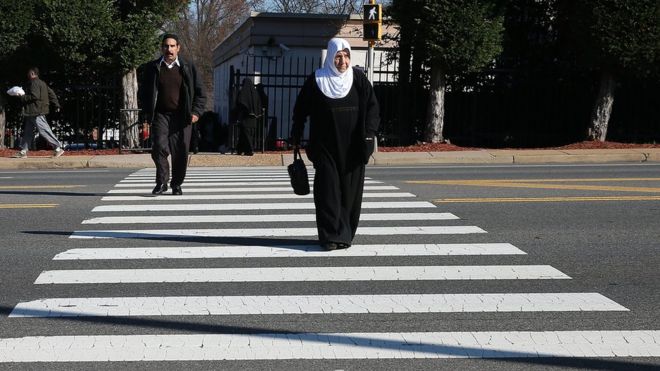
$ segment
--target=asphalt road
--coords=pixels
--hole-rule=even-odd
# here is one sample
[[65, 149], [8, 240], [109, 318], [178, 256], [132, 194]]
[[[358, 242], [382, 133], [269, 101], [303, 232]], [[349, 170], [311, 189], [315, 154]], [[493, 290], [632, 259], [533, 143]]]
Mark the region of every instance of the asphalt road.
[[[314, 243], [314, 236], [246, 237], [201, 237], [187, 235], [181, 238], [71, 238], [72, 233], [113, 230], [235, 228], [314, 228], [314, 222], [267, 221], [256, 223], [186, 221], [186, 216], [237, 214], [229, 211], [184, 211], [166, 213], [179, 216], [182, 220], [155, 224], [124, 221], [117, 224], [86, 224], [98, 216], [121, 216], [125, 214], [92, 212], [98, 205], [158, 204], [148, 197], [143, 201], [101, 200], [134, 170], [78, 170], [0, 171], [0, 227], [3, 232], [0, 251], [0, 339], [41, 336], [209, 334], [439, 332], [638, 331], [660, 331], [660, 164], [568, 165], [369, 167], [366, 176], [414, 195], [413, 201], [429, 201], [438, 207], [431, 211], [454, 214], [455, 220], [362, 220], [360, 228], [475, 226], [488, 233], [457, 234], [381, 233], [357, 236], [353, 244], [512, 244], [521, 254], [352, 256], [222, 258], [54, 260], [55, 255], [77, 248], [146, 248], [271, 245], [283, 242]], [[567, 293], [596, 294], [623, 308], [618, 310], [526, 311], [489, 310], [415, 311], [396, 313], [338, 313], [110, 316], [35, 318], [8, 317], [18, 304], [46, 298], [215, 296], [352, 295], [479, 295], [487, 294]], [[567, 279], [387, 279], [298, 281], [172, 282], [68, 284], [64, 283], [37, 284], [44, 272], [67, 270], [97, 270], [235, 268], [301, 267], [308, 268], [442, 266], [486, 266], [517, 265], [547, 266], [565, 275]], [[530, 358], [512, 355], [490, 359], [360, 359], [254, 360], [243, 361], [142, 363], [63, 363], [46, 365], [48, 369], [130, 368], [151, 369], [211, 368], [236, 369], [495, 369], [503, 370], [548, 369], [652, 369], [660, 366], [660, 358], [628, 357]], [[34, 364], [0, 363], [0, 369], [34, 369]], [[394, 208], [385, 211], [411, 214], [430, 210]], [[266, 212], [259, 210], [243, 210], [239, 213], [257, 218]], [[192, 182], [184, 184], [184, 195], [194, 195]], [[189, 201], [203, 203], [248, 203], [249, 201]], [[300, 214], [293, 207], [277, 214]], [[142, 212], [135, 215], [163, 215], [156, 212]], [[395, 201], [387, 198], [364, 201]]]

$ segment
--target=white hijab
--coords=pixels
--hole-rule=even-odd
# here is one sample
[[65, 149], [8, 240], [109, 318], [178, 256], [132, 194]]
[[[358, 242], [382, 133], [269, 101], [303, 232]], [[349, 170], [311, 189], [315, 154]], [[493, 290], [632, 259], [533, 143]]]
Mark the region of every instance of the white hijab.
[[353, 80], [353, 70], [350, 64], [346, 71], [342, 73], [334, 66], [334, 58], [338, 51], [347, 49], [350, 56], [351, 48], [346, 40], [339, 38], [333, 38], [328, 42], [327, 51], [323, 67], [315, 71], [315, 77], [317, 85], [323, 94], [329, 98], [336, 99], [347, 96], [352, 86]]

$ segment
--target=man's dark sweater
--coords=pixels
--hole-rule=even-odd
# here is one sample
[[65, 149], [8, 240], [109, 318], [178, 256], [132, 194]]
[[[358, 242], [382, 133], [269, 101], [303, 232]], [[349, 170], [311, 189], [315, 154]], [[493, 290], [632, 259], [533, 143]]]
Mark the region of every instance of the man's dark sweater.
[[[199, 75], [197, 70], [193, 64], [179, 57], [179, 65], [178, 67], [182, 77], [182, 83], [178, 102], [179, 106], [178, 110], [182, 116], [182, 125], [189, 125], [191, 122], [192, 115], [201, 116], [204, 111], [205, 107], [206, 98], [204, 94], [204, 86]], [[162, 62], [162, 58], [158, 58], [147, 63], [144, 67], [144, 71], [139, 86], [140, 108], [142, 108], [145, 120], [150, 123], [154, 121], [154, 113], [157, 111], [156, 106], [162, 92], [160, 90], [160, 76], [167, 68]]]
[[179, 100], [183, 78], [178, 65], [176, 65], [171, 68], [167, 68], [166, 66], [162, 66], [160, 72], [158, 84], [158, 97], [156, 110], [161, 113], [176, 112], [179, 108]]

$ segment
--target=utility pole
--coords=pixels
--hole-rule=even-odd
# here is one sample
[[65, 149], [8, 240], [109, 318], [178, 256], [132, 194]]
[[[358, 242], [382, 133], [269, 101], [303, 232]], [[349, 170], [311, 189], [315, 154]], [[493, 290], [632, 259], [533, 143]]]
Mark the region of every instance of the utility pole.
[[[375, 42], [381, 40], [382, 10], [382, 6], [375, 3], [375, 0], [370, 0], [370, 4], [363, 6], [364, 13], [363, 18], [363, 40], [368, 41], [368, 46], [366, 64], [367, 77], [372, 86], [374, 83], [374, 64], [375, 54], [374, 50]], [[377, 138], [374, 138], [374, 152], [378, 152], [378, 143]]]

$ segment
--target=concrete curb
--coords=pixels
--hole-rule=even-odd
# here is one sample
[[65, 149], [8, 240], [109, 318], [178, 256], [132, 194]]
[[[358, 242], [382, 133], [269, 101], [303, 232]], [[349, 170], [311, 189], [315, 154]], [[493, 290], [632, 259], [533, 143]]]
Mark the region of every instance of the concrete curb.
[[191, 155], [189, 161], [189, 166], [194, 166], [211, 167], [215, 166], [224, 167], [247, 166], [280, 166], [283, 164], [282, 159], [282, 155], [278, 154], [260, 154], [256, 153], [252, 156], [244, 156], [224, 154], [199, 154]]
[[95, 156], [65, 156], [57, 158], [45, 157], [36, 157], [20, 159], [8, 158], [0, 158], [0, 169], [12, 170], [25, 169], [60, 169], [85, 168], [89, 167], [89, 163]]
[[453, 151], [451, 152], [383, 152], [375, 153], [372, 157], [374, 165], [397, 165], [428, 164], [498, 164], [512, 163], [512, 159], [501, 156], [495, 156], [487, 151]]
[[513, 157], [513, 163], [522, 164], [555, 163], [600, 163], [623, 162], [644, 162], [648, 160], [648, 155], [638, 150], [623, 149], [619, 150], [543, 150], [521, 151], [504, 151]]
[[[660, 149], [654, 148], [634, 149], [553, 150], [491, 150], [432, 152], [379, 152], [372, 155], [369, 165], [423, 165], [436, 164], [440, 165], [463, 164], [554, 164], [565, 163], [569, 164], [582, 163], [629, 163], [660, 162]], [[30, 157], [22, 159], [8, 158], [0, 158], [0, 169], [8, 170], [29, 169], [65, 169], [88, 168], [146, 168], [154, 166], [149, 154], [108, 155], [102, 156], [82, 156], [66, 155], [58, 158], [46, 157]], [[239, 167], [262, 166], [286, 166], [292, 162], [293, 156], [289, 151], [275, 154], [256, 154], [252, 156], [243, 156], [214, 153], [201, 153], [190, 156], [189, 166], [204, 167]], [[305, 162], [309, 163], [308, 159], [303, 155]]]
[[[154, 167], [154, 165], [149, 154], [128, 154], [124, 155], [92, 156], [87, 163], [87, 167], [92, 168], [135, 168]], [[73, 156], [63, 156], [59, 158], [64, 160], [68, 157], [75, 157]]]

